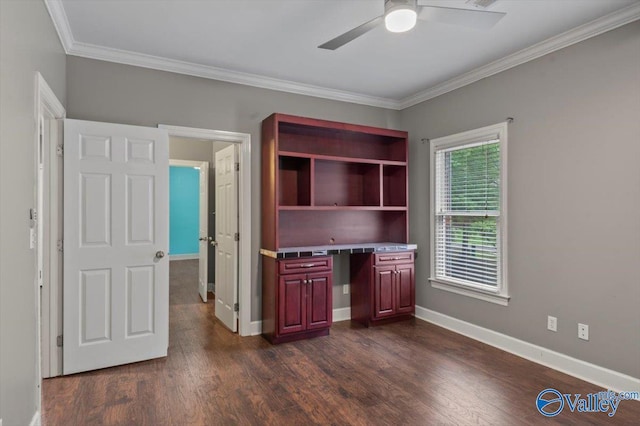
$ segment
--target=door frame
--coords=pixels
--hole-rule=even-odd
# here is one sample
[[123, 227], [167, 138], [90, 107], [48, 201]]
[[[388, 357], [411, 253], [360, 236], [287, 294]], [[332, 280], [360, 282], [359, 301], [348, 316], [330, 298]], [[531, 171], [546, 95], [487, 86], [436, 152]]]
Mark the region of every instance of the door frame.
[[[34, 205], [38, 205], [40, 196], [43, 208], [38, 217], [44, 219], [40, 224], [43, 235], [43, 245], [36, 247], [35, 273], [34, 287], [37, 318], [36, 328], [37, 332], [36, 346], [37, 352], [36, 378], [37, 382], [37, 413], [41, 412], [41, 388], [43, 372], [43, 363], [48, 377], [61, 375], [62, 348], [57, 346], [56, 337], [62, 334], [61, 305], [60, 297], [62, 285], [62, 257], [59, 253], [58, 240], [62, 238], [62, 228], [60, 224], [62, 217], [62, 188], [58, 186], [62, 176], [61, 158], [58, 156], [56, 146], [62, 145], [61, 126], [45, 126], [47, 120], [62, 119], [66, 117], [66, 110], [41, 74], [36, 71], [35, 80], [35, 143], [34, 170], [36, 186], [34, 193]], [[39, 140], [42, 134], [44, 175], [41, 188], [38, 177], [38, 162]], [[38, 281], [38, 272], [42, 268], [43, 274], [42, 280], [44, 284], [41, 291]], [[38, 265], [38, 259], [42, 259], [42, 265]], [[43, 256], [37, 255], [42, 250]]]
[[238, 301], [239, 305], [238, 320], [238, 331], [240, 336], [251, 336], [251, 251], [252, 243], [251, 218], [251, 135], [246, 133], [187, 127], [159, 124], [158, 127], [168, 130], [169, 137], [183, 137], [233, 143], [239, 145], [239, 183], [238, 204], [240, 240], [239, 245]]

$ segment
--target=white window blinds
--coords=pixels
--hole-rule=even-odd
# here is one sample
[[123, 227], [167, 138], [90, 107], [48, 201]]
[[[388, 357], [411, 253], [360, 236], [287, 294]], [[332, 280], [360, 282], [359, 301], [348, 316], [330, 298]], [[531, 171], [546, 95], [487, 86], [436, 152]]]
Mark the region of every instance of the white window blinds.
[[435, 273], [437, 277], [467, 285], [500, 288], [500, 210], [501, 178], [500, 141], [496, 137], [485, 140], [435, 150]]

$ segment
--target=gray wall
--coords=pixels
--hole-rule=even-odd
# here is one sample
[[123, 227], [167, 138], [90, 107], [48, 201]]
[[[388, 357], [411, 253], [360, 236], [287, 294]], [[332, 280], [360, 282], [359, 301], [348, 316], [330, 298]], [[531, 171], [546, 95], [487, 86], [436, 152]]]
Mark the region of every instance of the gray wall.
[[[260, 122], [274, 112], [278, 112], [367, 125], [398, 128], [399, 112], [377, 108], [286, 93], [152, 70], [76, 57], [67, 57], [67, 84], [68, 114], [70, 118], [149, 126], [165, 124], [249, 133], [252, 138], [252, 228], [253, 238], [251, 242], [253, 255], [251, 260], [252, 320], [259, 320], [261, 316], [259, 255], [260, 235]], [[342, 283], [348, 263], [343, 261], [336, 271], [336, 286]], [[349, 306], [349, 298], [341, 296], [340, 288], [340, 297], [336, 297], [334, 307], [339, 308]]]
[[214, 148], [213, 150], [214, 142], [188, 138], [170, 137], [169, 152], [169, 158], [193, 161], [209, 161], [211, 169], [212, 167]]
[[5, 425], [28, 425], [37, 409], [36, 367], [37, 359], [36, 343], [37, 339], [36, 318], [35, 257], [28, 244], [29, 208], [34, 206], [35, 149], [36, 128], [34, 114], [35, 73], [39, 70], [63, 104], [65, 99], [65, 56], [50, 18], [42, 1], [10, 1], [0, 0], [0, 250], [0, 415]]
[[[411, 239], [420, 246], [420, 254], [416, 268], [418, 305], [602, 366], [640, 378], [640, 22], [635, 22], [405, 110], [401, 117], [401, 127], [410, 132]], [[510, 305], [505, 307], [430, 288], [429, 282], [428, 145], [420, 143], [420, 138], [434, 138], [499, 122], [510, 116], [516, 120], [509, 125], [508, 170], [508, 236]], [[590, 324], [590, 341], [582, 341], [577, 338], [577, 322]], [[558, 317], [558, 333], [546, 331], [547, 314]]]

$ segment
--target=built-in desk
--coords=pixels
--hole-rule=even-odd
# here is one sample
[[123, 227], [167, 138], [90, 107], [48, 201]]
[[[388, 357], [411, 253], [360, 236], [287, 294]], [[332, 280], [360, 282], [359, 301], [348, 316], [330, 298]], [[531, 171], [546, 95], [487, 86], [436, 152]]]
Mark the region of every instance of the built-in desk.
[[332, 319], [333, 255], [346, 253], [350, 254], [351, 319], [368, 326], [411, 318], [415, 310], [414, 256], [417, 244], [387, 243], [294, 247], [282, 248], [277, 251], [261, 249], [263, 273], [263, 335], [273, 344], [329, 334]]
[[416, 246], [409, 243], [408, 135], [405, 131], [274, 113], [263, 120], [261, 139], [261, 196], [262, 324], [263, 334], [269, 341], [276, 343], [328, 334], [332, 319], [332, 254], [350, 253], [352, 319], [370, 325], [413, 315], [414, 309], [413, 259]]
[[260, 254], [277, 259], [318, 256], [334, 255], [346, 253], [350, 254], [365, 253], [381, 253], [388, 252], [411, 251], [417, 250], [417, 244], [396, 243], [390, 242], [382, 243], [351, 244], [337, 245], [314, 246], [300, 247], [288, 247], [273, 251], [265, 249], [260, 249]]

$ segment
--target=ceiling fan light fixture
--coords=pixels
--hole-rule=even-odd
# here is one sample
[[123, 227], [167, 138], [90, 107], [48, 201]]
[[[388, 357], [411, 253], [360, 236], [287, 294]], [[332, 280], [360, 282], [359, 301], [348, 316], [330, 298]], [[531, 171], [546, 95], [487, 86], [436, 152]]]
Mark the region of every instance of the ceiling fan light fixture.
[[402, 5], [388, 11], [385, 15], [385, 26], [388, 31], [396, 33], [405, 32], [411, 30], [416, 25], [417, 17], [416, 10], [409, 5]]

